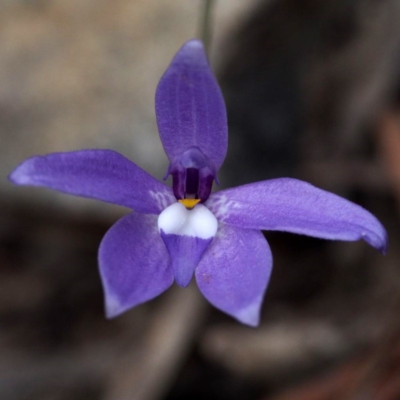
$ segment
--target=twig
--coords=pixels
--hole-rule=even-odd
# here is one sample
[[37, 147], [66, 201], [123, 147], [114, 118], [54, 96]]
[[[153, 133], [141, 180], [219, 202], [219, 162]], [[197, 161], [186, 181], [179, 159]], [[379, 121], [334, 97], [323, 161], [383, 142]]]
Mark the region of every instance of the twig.
[[126, 357], [119, 362], [112, 379], [111, 386], [106, 399], [111, 400], [154, 400], [163, 398], [170, 387], [180, 368], [192, 344], [197, 331], [204, 319], [206, 307], [205, 300], [201, 298], [197, 288], [193, 286], [186, 289], [174, 288], [166, 299], [165, 303], [158, 309], [154, 316], [139, 348], [136, 344], [125, 350]]
[[207, 53], [209, 53], [209, 49], [211, 41], [212, 33], [211, 27], [212, 21], [212, 11], [214, 4], [214, 0], [203, 0], [202, 7], [202, 12], [199, 27], [199, 36], [202, 40]]

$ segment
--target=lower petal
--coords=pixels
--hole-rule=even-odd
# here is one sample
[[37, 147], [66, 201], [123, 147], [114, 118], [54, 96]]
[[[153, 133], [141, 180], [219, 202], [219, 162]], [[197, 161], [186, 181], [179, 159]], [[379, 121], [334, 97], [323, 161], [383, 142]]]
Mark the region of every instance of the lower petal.
[[131, 213], [118, 221], [106, 234], [101, 243], [99, 251], [99, 265], [105, 296], [106, 313], [109, 318], [117, 316], [130, 308], [154, 298], [170, 287], [173, 282], [173, 275], [168, 254], [164, 244], [160, 237], [157, 226], [157, 216], [135, 213]]
[[184, 287], [188, 286], [192, 278], [194, 271], [205, 251], [213, 239], [214, 238], [206, 239], [202, 239], [197, 237], [171, 234], [166, 234], [161, 230], [161, 236], [170, 255], [172, 263], [172, 268], [176, 282], [179, 286]]
[[272, 268], [272, 255], [267, 242], [260, 231], [243, 229], [221, 224], [217, 235], [200, 262], [195, 274], [198, 286], [200, 290], [209, 302], [222, 311], [232, 316], [243, 323], [252, 326], [258, 326], [261, 305], [269, 280]]
[[212, 241], [217, 231], [218, 225], [217, 221], [213, 214], [202, 204], [195, 205], [193, 209], [187, 209], [182, 203], [177, 202], [163, 210], [158, 219], [158, 227], [172, 262], [172, 267], [176, 282], [180, 286], [185, 287], [189, 284], [195, 269], [207, 248]]

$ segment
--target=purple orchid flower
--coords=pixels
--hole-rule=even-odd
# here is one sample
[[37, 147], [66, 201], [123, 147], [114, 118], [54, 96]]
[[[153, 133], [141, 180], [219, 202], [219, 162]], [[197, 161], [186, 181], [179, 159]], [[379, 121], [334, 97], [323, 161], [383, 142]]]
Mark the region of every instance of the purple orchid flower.
[[99, 251], [99, 267], [105, 293], [106, 312], [108, 317], [113, 317], [164, 292], [174, 282], [183, 287], [188, 285], [194, 273], [200, 291], [212, 305], [245, 324], [256, 326], [259, 322], [260, 309], [272, 268], [272, 254], [261, 230], [285, 231], [327, 239], [352, 241], [362, 239], [384, 253], [387, 245], [386, 231], [377, 219], [362, 207], [299, 180], [286, 178], [269, 180], [211, 193], [212, 185], [227, 153], [227, 122], [225, 106], [220, 90], [208, 63], [202, 43], [197, 40], [190, 40], [180, 49], [159, 83], [156, 94], [156, 113], [161, 141], [170, 162], [167, 174], [173, 177], [173, 190], [160, 182], [120, 154], [110, 150], [85, 150], [32, 157], [18, 166], [9, 177], [12, 182], [19, 185], [42, 186], [79, 196], [93, 198], [121, 205], [134, 210], [111, 227], [102, 240]]

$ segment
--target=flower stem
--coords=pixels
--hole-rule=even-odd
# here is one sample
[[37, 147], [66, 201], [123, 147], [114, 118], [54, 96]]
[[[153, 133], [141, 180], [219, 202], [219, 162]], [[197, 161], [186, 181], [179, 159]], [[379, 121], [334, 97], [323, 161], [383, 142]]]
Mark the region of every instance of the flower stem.
[[199, 36], [202, 40], [207, 53], [209, 53], [209, 48], [211, 40], [211, 23], [212, 9], [214, 4], [214, 0], [202, 0], [202, 10], [200, 23], [199, 30]]

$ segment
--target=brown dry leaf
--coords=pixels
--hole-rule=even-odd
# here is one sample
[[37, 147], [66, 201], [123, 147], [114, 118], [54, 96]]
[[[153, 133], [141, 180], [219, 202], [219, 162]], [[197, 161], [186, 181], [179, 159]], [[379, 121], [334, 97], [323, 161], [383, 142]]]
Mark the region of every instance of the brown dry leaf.
[[352, 359], [341, 365], [324, 377], [311, 381], [277, 396], [270, 397], [266, 397], [262, 400], [352, 400], [363, 398], [377, 400], [398, 400], [400, 396], [400, 333], [394, 337], [388, 338], [387, 342], [379, 345], [378, 347], [364, 356]]

